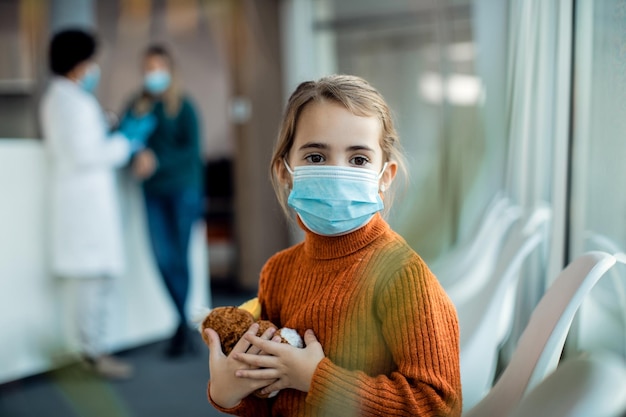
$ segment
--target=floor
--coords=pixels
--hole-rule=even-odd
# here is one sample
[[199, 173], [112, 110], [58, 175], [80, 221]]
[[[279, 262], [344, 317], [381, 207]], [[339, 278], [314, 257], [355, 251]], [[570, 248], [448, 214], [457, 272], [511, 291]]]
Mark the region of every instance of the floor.
[[[86, 372], [78, 364], [47, 373], [0, 385], [0, 417], [193, 417], [197, 416], [208, 417], [225, 415], [216, 411], [207, 401], [205, 392], [208, 378], [208, 352], [198, 335], [198, 352], [195, 356], [172, 360], [166, 359], [163, 354], [167, 342], [161, 341], [118, 354], [135, 366], [135, 377], [127, 381], [112, 382], [100, 379]], [[250, 294], [214, 291], [213, 306], [236, 305], [249, 298]]]

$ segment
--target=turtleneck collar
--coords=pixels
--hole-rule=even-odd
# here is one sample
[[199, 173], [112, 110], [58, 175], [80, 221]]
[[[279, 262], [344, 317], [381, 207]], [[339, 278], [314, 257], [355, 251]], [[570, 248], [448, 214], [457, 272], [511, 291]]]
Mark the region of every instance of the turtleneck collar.
[[379, 213], [376, 213], [370, 221], [364, 226], [354, 231], [344, 235], [338, 236], [325, 236], [316, 234], [306, 228], [298, 217], [298, 222], [305, 232], [304, 249], [306, 254], [314, 259], [327, 260], [340, 258], [351, 254], [363, 248], [375, 240], [390, 228]]

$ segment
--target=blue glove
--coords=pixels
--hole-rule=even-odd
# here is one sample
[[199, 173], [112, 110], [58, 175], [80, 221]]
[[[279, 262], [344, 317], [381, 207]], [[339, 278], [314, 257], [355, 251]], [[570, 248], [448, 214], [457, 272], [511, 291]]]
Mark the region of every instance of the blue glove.
[[117, 130], [129, 139], [133, 153], [145, 147], [148, 138], [155, 130], [157, 123], [156, 117], [151, 113], [138, 117], [134, 116], [131, 112], [126, 113]]

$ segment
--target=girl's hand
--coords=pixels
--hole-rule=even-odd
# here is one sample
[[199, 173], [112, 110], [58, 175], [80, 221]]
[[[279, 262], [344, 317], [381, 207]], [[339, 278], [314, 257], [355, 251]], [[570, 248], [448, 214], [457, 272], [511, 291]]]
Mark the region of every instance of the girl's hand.
[[269, 380], [276, 380], [272, 384], [265, 387], [260, 393], [265, 394], [286, 388], [292, 388], [305, 392], [309, 391], [313, 375], [319, 363], [325, 356], [321, 345], [316, 338], [313, 331], [309, 329], [304, 334], [305, 349], [298, 348], [282, 343], [276, 343], [275, 338], [271, 341], [260, 338], [249, 332], [242, 337], [266, 355], [256, 355], [239, 351], [233, 355], [235, 359], [248, 365], [249, 369], [241, 368], [236, 371], [236, 376], [243, 380], [265, 382]]
[[[210, 397], [218, 405], [225, 408], [235, 407], [244, 398], [256, 390], [271, 384], [276, 379], [244, 379], [236, 377], [235, 373], [239, 370], [246, 370], [251, 369], [250, 365], [235, 359], [235, 355], [247, 352], [247, 356], [257, 356], [261, 353], [259, 349], [249, 343], [245, 336], [255, 336], [258, 330], [258, 324], [254, 323], [235, 346], [229, 356], [225, 356], [221, 348], [219, 336], [213, 329], [206, 329], [205, 333], [209, 339], [209, 365], [211, 382], [210, 387]], [[269, 343], [269, 339], [274, 335], [276, 329], [270, 328], [258, 339]]]

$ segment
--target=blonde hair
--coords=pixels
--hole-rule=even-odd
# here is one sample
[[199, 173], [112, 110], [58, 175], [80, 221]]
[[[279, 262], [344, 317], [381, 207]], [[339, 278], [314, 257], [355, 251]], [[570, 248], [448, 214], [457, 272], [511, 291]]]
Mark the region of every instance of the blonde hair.
[[[173, 57], [165, 47], [161, 45], [151, 45], [145, 51], [143, 55], [144, 60], [152, 56], [156, 56], [160, 57], [166, 61], [171, 75], [171, 83], [161, 97], [164, 104], [166, 114], [170, 117], [175, 117], [179, 113], [182, 101], [182, 95], [179, 77], [174, 62]], [[137, 115], [142, 115], [151, 111], [154, 104], [155, 98], [144, 89], [134, 103], [133, 110]]]
[[[406, 173], [406, 166], [398, 135], [393, 122], [391, 112], [382, 95], [365, 80], [359, 77], [350, 75], [331, 75], [322, 78], [317, 81], [307, 81], [300, 84], [292, 94], [289, 99], [281, 122], [280, 129], [270, 165], [270, 177], [279, 202], [285, 212], [289, 217], [289, 210], [287, 203], [289, 191], [280, 180], [278, 174], [293, 145], [295, 136], [298, 119], [303, 110], [309, 103], [327, 100], [341, 104], [354, 115], [368, 117], [377, 117], [382, 127], [380, 143], [383, 153], [383, 162], [390, 161], [395, 161], [401, 173]], [[391, 207], [393, 199], [393, 189], [386, 193], [385, 202], [385, 213]]]

